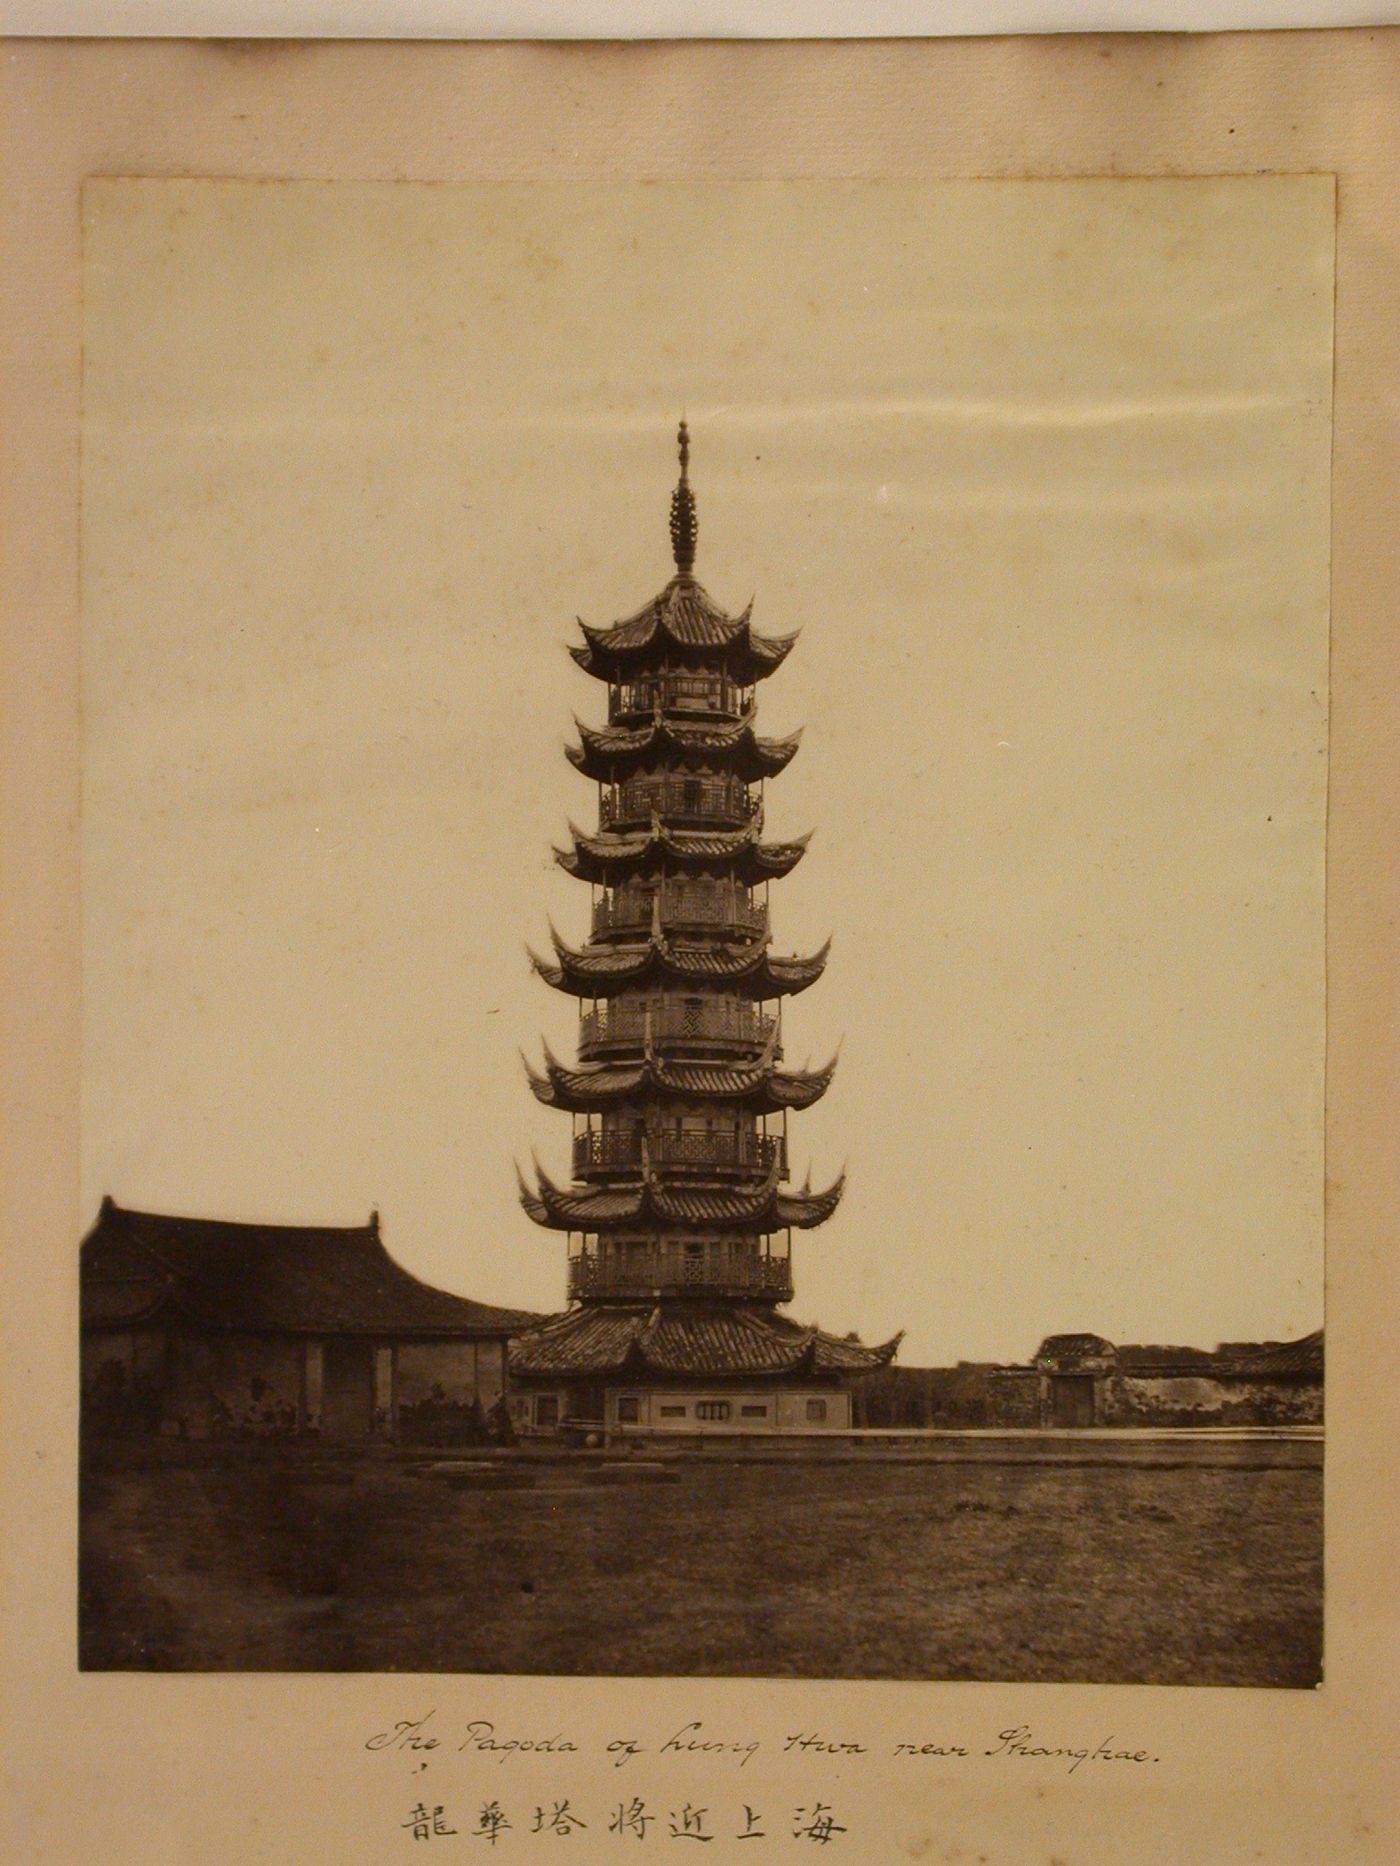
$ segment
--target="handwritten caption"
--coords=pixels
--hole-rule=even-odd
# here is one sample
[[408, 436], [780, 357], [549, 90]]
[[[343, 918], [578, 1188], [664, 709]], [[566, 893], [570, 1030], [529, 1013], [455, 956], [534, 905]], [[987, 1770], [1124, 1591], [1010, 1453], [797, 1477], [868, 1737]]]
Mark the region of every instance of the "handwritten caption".
[[[954, 1764], [1055, 1765], [1070, 1774], [1100, 1764], [1150, 1765], [1159, 1757], [1109, 1735], [1092, 1744], [1044, 1741], [1030, 1725], [1018, 1724], [980, 1737], [912, 1736], [884, 1745], [802, 1729], [768, 1737], [713, 1731], [696, 1718], [661, 1736], [601, 1734], [584, 1742], [563, 1730], [534, 1735], [504, 1731], [491, 1719], [472, 1719], [455, 1728], [431, 1710], [418, 1718], [401, 1718], [364, 1740], [366, 1751], [408, 1759], [415, 1773], [426, 1772], [430, 1761], [458, 1754], [501, 1767], [526, 1757], [553, 1759], [588, 1756], [620, 1770], [642, 1758], [700, 1758], [740, 1773], [760, 1754], [831, 1764], [873, 1756], [902, 1761], [937, 1758]], [[620, 1796], [607, 1809], [565, 1796], [526, 1808], [502, 1793], [481, 1802], [470, 1817], [422, 1795], [399, 1825], [415, 1842], [470, 1838], [494, 1847], [512, 1833], [565, 1838], [591, 1830], [643, 1842], [656, 1839], [704, 1844], [719, 1838], [739, 1840], [787, 1838], [827, 1846], [849, 1833], [834, 1804], [816, 1798], [776, 1815], [740, 1799], [653, 1807], [640, 1795]]]
[[501, 1764], [523, 1756], [603, 1755], [617, 1769], [643, 1756], [701, 1756], [742, 1769], [761, 1753], [829, 1759], [886, 1755], [895, 1758], [939, 1758], [957, 1761], [1050, 1762], [1061, 1764], [1072, 1774], [1083, 1766], [1097, 1763], [1154, 1764], [1160, 1758], [1145, 1750], [1124, 1745], [1111, 1733], [1093, 1744], [1043, 1742], [1029, 1725], [1020, 1724], [978, 1739], [912, 1737], [883, 1746], [801, 1730], [772, 1739], [709, 1733], [701, 1720], [691, 1720], [657, 1742], [634, 1735], [614, 1735], [585, 1744], [563, 1731], [534, 1736], [504, 1732], [487, 1719], [470, 1720], [454, 1733], [431, 1710], [417, 1719], [400, 1719], [367, 1739], [363, 1747], [371, 1752], [422, 1755], [435, 1751], [472, 1755]]
[[[770, 1838], [771, 1829], [766, 1816], [746, 1802], [732, 1817], [736, 1825], [723, 1825], [730, 1814], [690, 1802], [661, 1814], [652, 1811], [641, 1797], [634, 1796], [628, 1801], [618, 1801], [607, 1817], [606, 1832], [646, 1842], [653, 1827], [670, 1839], [704, 1844], [723, 1837], [745, 1840]], [[532, 1835], [549, 1834], [564, 1838], [589, 1830], [590, 1823], [567, 1797], [546, 1805], [535, 1804], [532, 1817], [522, 1830]], [[790, 1838], [826, 1845], [848, 1831], [829, 1805], [819, 1801], [793, 1810]], [[402, 1825], [416, 1841], [458, 1837], [464, 1830], [452, 1825], [445, 1804], [429, 1805], [420, 1799]], [[479, 1808], [475, 1825], [465, 1830], [467, 1836], [495, 1845], [516, 1825], [499, 1799], [494, 1798]]]

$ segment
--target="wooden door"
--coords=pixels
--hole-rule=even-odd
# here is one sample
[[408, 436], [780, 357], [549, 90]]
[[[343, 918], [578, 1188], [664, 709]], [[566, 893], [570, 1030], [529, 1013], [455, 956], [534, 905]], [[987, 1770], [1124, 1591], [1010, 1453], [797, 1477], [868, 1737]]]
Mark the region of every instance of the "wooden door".
[[323, 1364], [321, 1425], [323, 1438], [344, 1440], [369, 1436], [373, 1425], [374, 1395], [374, 1374], [372, 1344], [364, 1339], [331, 1336], [325, 1339]]
[[1085, 1375], [1054, 1375], [1051, 1379], [1052, 1421], [1056, 1426], [1073, 1427], [1092, 1426], [1095, 1422], [1094, 1377]]

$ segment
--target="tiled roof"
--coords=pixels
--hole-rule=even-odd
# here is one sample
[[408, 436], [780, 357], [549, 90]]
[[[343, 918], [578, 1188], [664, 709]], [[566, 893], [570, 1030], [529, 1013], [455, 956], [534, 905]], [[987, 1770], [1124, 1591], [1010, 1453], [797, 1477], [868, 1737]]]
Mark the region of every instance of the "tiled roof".
[[748, 625], [752, 610], [752, 600], [738, 616], [731, 616], [718, 605], [701, 584], [690, 577], [678, 574], [654, 597], [633, 614], [600, 631], [583, 625], [586, 638], [617, 651], [649, 645], [659, 628], [681, 645], [711, 647], [726, 646]]
[[762, 818], [758, 814], [745, 828], [730, 832], [681, 831], [663, 828], [658, 820], [649, 829], [632, 834], [608, 833], [590, 834], [570, 823], [572, 850], [554, 849], [555, 860], [571, 875], [590, 881], [612, 881], [665, 859], [685, 870], [723, 873], [749, 884], [782, 877], [794, 869], [810, 841], [812, 831], [788, 842], [765, 844], [760, 841]]
[[1082, 1366], [1087, 1371], [1109, 1368], [1138, 1377], [1266, 1378], [1273, 1377], [1323, 1377], [1323, 1334], [1320, 1330], [1297, 1341], [1286, 1343], [1223, 1342], [1214, 1350], [1170, 1344], [1114, 1344], [1094, 1334], [1054, 1335], [1042, 1343], [1035, 1358], [1038, 1364], [1068, 1372]]
[[342, 1228], [258, 1225], [131, 1211], [105, 1199], [97, 1222], [83, 1243], [81, 1259], [81, 1306], [84, 1325], [104, 1326], [150, 1318], [168, 1309], [210, 1327], [297, 1332], [505, 1336], [539, 1319], [535, 1314], [476, 1303], [419, 1281], [390, 1257], [381, 1240], [377, 1217], [365, 1226]]
[[1297, 1375], [1322, 1378], [1324, 1370], [1324, 1331], [1320, 1329], [1296, 1341], [1263, 1346], [1252, 1354], [1235, 1356], [1235, 1363], [1239, 1372], [1246, 1375]]
[[760, 737], [755, 733], [751, 716], [738, 721], [689, 723], [658, 717], [635, 729], [617, 727], [594, 728], [576, 719], [581, 745], [565, 748], [569, 760], [585, 775], [603, 781], [620, 776], [659, 754], [677, 754], [703, 758], [749, 782], [775, 775], [786, 767], [798, 750], [801, 732], [782, 739]]
[[844, 1190], [844, 1174], [822, 1193], [781, 1191], [777, 1159], [766, 1180], [757, 1186], [714, 1188], [667, 1183], [648, 1172], [636, 1183], [621, 1186], [560, 1188], [537, 1166], [537, 1192], [520, 1179], [520, 1203], [535, 1222], [551, 1229], [593, 1231], [615, 1229], [651, 1221], [700, 1227], [727, 1226], [769, 1232], [790, 1227], [808, 1229], [825, 1221], [835, 1211]]
[[1066, 1357], [1077, 1355], [1114, 1353], [1113, 1344], [1105, 1338], [1089, 1333], [1066, 1333], [1049, 1336], [1041, 1344], [1036, 1354], [1037, 1359], [1053, 1355]]
[[634, 1347], [651, 1311], [598, 1306], [573, 1310], [517, 1337], [509, 1354], [511, 1372], [552, 1373], [583, 1373], [620, 1367], [633, 1358]]
[[797, 639], [796, 633], [783, 637], [765, 637], [750, 628], [751, 602], [738, 616], [729, 616], [694, 578], [680, 573], [659, 593], [634, 614], [602, 630], [579, 622], [586, 643], [569, 651], [580, 667], [601, 678], [611, 678], [624, 667], [643, 661], [656, 650], [674, 646], [707, 663], [725, 667], [735, 679], [746, 685], [770, 675], [784, 660]]
[[639, 1064], [606, 1064], [569, 1068], [559, 1062], [545, 1045], [545, 1074], [539, 1074], [525, 1064], [530, 1085], [537, 1098], [546, 1105], [574, 1112], [595, 1110], [653, 1089], [695, 1098], [743, 1101], [761, 1113], [810, 1107], [824, 1094], [836, 1070], [836, 1057], [820, 1070], [781, 1071], [772, 1064], [770, 1041], [768, 1057], [753, 1065], [729, 1066], [722, 1064], [672, 1062], [651, 1053]]
[[829, 939], [814, 955], [772, 955], [766, 938], [731, 947], [689, 947], [678, 945], [662, 934], [654, 934], [642, 944], [570, 948], [551, 927], [551, 938], [560, 963], [552, 964], [530, 951], [529, 957], [536, 972], [556, 989], [581, 997], [605, 996], [611, 990], [656, 979], [685, 982], [703, 980], [742, 987], [745, 995], [757, 1001], [800, 993], [822, 976], [830, 949]]
[[871, 1371], [892, 1361], [901, 1336], [875, 1348], [835, 1337], [762, 1308], [678, 1302], [650, 1307], [585, 1306], [573, 1309], [512, 1340], [509, 1355], [512, 1373], [539, 1376], [601, 1375], [611, 1373], [648, 1373], [695, 1378]]

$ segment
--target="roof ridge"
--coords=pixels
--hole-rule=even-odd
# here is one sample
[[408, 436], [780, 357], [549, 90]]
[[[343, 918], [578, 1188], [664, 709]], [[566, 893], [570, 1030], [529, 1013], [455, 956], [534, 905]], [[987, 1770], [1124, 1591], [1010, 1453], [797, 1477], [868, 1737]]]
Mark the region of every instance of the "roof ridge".
[[163, 1225], [187, 1225], [210, 1229], [216, 1228], [233, 1232], [307, 1232], [349, 1236], [377, 1234], [376, 1212], [364, 1224], [340, 1225], [321, 1223], [288, 1223], [280, 1220], [232, 1219], [187, 1212], [173, 1213], [120, 1205], [109, 1194], [104, 1196], [95, 1225], [107, 1217], [132, 1219]]

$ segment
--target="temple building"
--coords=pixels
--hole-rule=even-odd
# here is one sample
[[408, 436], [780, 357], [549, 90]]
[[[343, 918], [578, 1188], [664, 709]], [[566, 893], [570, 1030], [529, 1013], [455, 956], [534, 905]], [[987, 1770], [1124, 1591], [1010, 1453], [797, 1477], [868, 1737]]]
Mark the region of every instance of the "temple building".
[[390, 1257], [375, 1212], [365, 1225], [333, 1228], [242, 1223], [132, 1210], [107, 1197], [80, 1251], [82, 1414], [83, 1435], [147, 1433], [183, 1438], [301, 1436], [344, 1441], [376, 1437], [431, 1443], [468, 1440], [503, 1400], [508, 1337], [542, 1319], [538, 1315], [481, 1304], [423, 1283]]
[[756, 731], [755, 689], [782, 664], [797, 637], [768, 637], [719, 607], [693, 576], [697, 528], [685, 423], [680, 424], [680, 476], [669, 514], [675, 576], [640, 611], [604, 630], [585, 626], [573, 659], [608, 690], [607, 726], [580, 725], [570, 762], [597, 787], [597, 831], [571, 828], [571, 847], [554, 852], [565, 871], [591, 886], [591, 935], [581, 948], [554, 937], [552, 958], [530, 957], [540, 977], [581, 1005], [577, 1067], [549, 1053], [529, 1079], [537, 1099], [572, 1116], [572, 1182], [558, 1185], [541, 1169], [520, 1194], [530, 1218], [567, 1236], [569, 1310], [510, 1342], [517, 1426], [543, 1432], [571, 1420], [610, 1434], [756, 1432], [849, 1427], [852, 1379], [890, 1363], [899, 1338], [875, 1349], [795, 1322], [780, 1311], [793, 1298], [792, 1232], [818, 1227], [838, 1206], [842, 1179], [818, 1191], [788, 1183], [787, 1118], [824, 1095], [835, 1069], [783, 1069], [781, 1003], [820, 979], [827, 955], [779, 956], [770, 948], [769, 884], [794, 869], [808, 840], [764, 840], [764, 788], [795, 756], [799, 738], [765, 738]]

